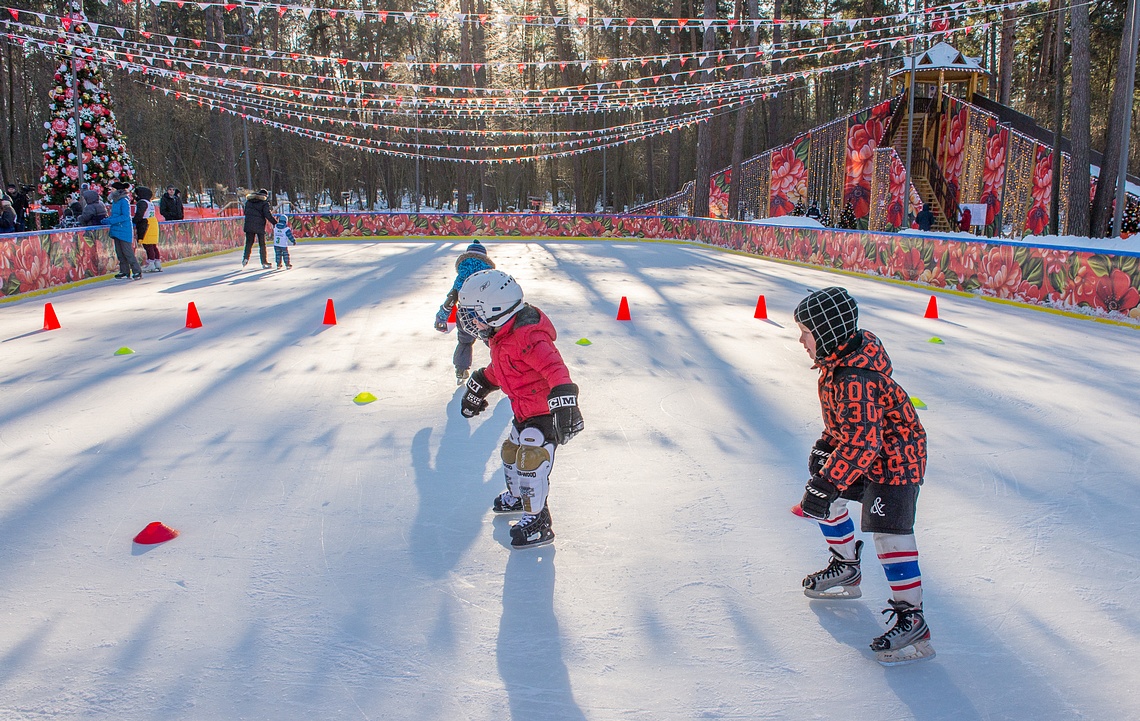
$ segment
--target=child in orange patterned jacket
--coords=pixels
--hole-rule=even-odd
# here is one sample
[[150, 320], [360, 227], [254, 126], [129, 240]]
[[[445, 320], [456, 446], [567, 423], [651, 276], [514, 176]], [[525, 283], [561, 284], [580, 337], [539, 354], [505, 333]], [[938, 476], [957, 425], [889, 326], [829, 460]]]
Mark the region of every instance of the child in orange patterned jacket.
[[809, 598], [852, 599], [860, 597], [860, 559], [863, 542], [854, 539], [854, 524], [847, 511], [848, 500], [862, 505], [861, 531], [873, 534], [876, 550], [893, 592], [885, 613], [894, 617], [895, 625], [870, 644], [882, 664], [896, 665], [934, 656], [922, 607], [922, 588], [914, 530], [917, 499], [924, 475], [927, 455], [926, 433], [907, 392], [892, 378], [892, 364], [880, 340], [871, 332], [858, 329], [858, 305], [845, 289], [832, 286], [812, 293], [797, 306], [794, 317], [801, 331], [800, 341], [819, 370], [818, 391], [825, 428], [809, 454], [809, 479], [801, 505], [804, 515], [817, 520], [833, 555], [828, 567], [803, 579], [804, 592]]

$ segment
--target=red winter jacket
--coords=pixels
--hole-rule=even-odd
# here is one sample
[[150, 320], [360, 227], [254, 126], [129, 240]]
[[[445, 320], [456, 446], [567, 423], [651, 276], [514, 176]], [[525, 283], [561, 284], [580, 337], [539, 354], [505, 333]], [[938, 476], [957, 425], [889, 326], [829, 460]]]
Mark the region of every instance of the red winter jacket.
[[488, 382], [500, 386], [511, 401], [514, 416], [519, 421], [549, 413], [547, 398], [552, 387], [572, 382], [568, 369], [555, 345], [556, 331], [546, 315], [533, 306], [525, 305], [522, 309], [491, 337], [489, 342], [491, 362], [483, 371]]
[[868, 331], [861, 331], [854, 342], [846, 344], [830, 356], [819, 361], [820, 373], [818, 387], [825, 428], [823, 438], [835, 447], [819, 474], [842, 491], [862, 477], [871, 482], [890, 485], [922, 483], [927, 457], [926, 434], [912, 402], [904, 389], [891, 378], [892, 368], [890, 359], [878, 338]]

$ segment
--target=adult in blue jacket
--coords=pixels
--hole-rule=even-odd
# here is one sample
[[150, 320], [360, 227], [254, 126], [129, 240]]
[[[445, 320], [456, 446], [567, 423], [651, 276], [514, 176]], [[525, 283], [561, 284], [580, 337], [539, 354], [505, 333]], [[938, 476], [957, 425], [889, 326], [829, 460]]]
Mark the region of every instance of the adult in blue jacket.
[[110, 215], [102, 220], [101, 224], [109, 226], [109, 233], [114, 243], [116, 255], [119, 263], [120, 272], [114, 276], [119, 279], [131, 278], [137, 280], [142, 278], [142, 269], [135, 252], [132, 216], [128, 198], [130, 183], [117, 182], [112, 184], [113, 191], [109, 198], [112, 204]]

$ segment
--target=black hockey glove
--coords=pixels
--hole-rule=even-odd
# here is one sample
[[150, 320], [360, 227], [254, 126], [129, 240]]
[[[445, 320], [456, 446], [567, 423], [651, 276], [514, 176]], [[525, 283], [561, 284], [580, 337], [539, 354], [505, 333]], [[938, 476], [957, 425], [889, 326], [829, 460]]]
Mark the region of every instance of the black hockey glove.
[[461, 403], [461, 412], [464, 417], [471, 418], [478, 415], [488, 407], [488, 403], [484, 398], [491, 392], [500, 387], [490, 384], [486, 379], [483, 369], [478, 369], [472, 373], [467, 383], [465, 393]]
[[548, 396], [548, 407], [552, 415], [557, 445], [563, 445], [584, 429], [584, 422], [578, 407], [578, 398], [579, 388], [575, 383], [555, 385]]
[[447, 334], [449, 331], [448, 319], [450, 315], [450, 309], [442, 305], [435, 316], [434, 323], [435, 330]]
[[821, 520], [828, 519], [832, 502], [838, 498], [840, 494], [838, 489], [830, 482], [818, 476], [813, 476], [805, 488], [805, 493], [801, 502], [801, 509], [806, 516]]
[[809, 475], [813, 477], [818, 476], [822, 467], [826, 462], [834, 449], [833, 445], [823, 438], [819, 438], [813, 446], [809, 455], [808, 467]]

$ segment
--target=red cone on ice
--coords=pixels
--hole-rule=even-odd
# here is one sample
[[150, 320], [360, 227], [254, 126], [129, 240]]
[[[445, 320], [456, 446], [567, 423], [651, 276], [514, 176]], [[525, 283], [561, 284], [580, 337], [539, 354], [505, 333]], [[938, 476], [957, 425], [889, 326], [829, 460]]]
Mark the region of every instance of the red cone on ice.
[[754, 317], [757, 319], [767, 319], [767, 314], [765, 296], [760, 294], [756, 307]]
[[202, 322], [194, 302], [189, 302], [188, 306], [186, 324], [186, 328], [199, 328], [203, 326]]
[[449, 316], [447, 320], [448, 323], [457, 323], [457, 310], [456, 312], [457, 305], [452, 305]]
[[171, 540], [179, 535], [178, 531], [169, 527], [162, 523], [157, 521], [149, 524], [133, 539], [135, 543], [143, 545], [151, 545], [165, 542]]
[[61, 324], [59, 322], [53, 307], [51, 303], [46, 303], [44, 310], [44, 320], [43, 331], [52, 330], [61, 328]]
[[931, 319], [937, 319], [939, 318], [937, 306], [936, 297], [932, 295], [928, 303], [925, 313], [924, 318]]
[[336, 325], [337, 321], [333, 301], [332, 299], [328, 299], [326, 305], [325, 313], [323, 323], [325, 325]]
[[620, 321], [630, 321], [631, 319], [629, 306], [627, 298], [623, 296], [620, 301], [618, 313], [616, 319]]

